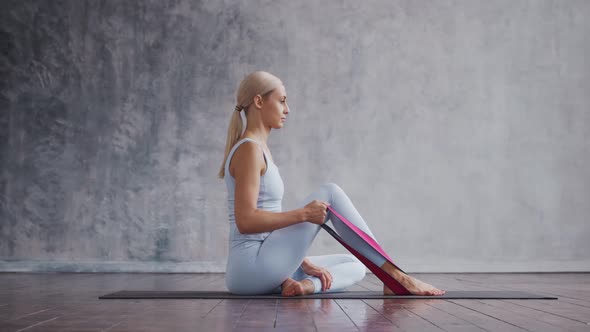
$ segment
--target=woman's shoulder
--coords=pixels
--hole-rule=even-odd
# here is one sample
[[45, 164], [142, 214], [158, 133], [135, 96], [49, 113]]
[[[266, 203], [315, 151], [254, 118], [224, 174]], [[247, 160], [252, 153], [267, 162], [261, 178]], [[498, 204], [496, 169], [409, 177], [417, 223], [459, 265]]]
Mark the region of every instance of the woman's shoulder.
[[237, 166], [241, 169], [250, 165], [254, 165], [254, 167], [260, 171], [261, 175], [266, 167], [264, 159], [263, 151], [259, 147], [257, 143], [251, 140], [247, 139], [242, 142], [240, 141], [238, 142], [239, 146], [235, 147], [235, 150], [229, 164], [229, 170], [231, 175], [234, 176], [235, 172], [233, 171]]

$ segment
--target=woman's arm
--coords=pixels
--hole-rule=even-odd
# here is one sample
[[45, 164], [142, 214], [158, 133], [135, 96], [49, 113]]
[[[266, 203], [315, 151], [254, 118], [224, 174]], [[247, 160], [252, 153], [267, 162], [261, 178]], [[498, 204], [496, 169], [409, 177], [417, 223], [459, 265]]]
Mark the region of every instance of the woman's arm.
[[268, 232], [302, 222], [307, 221], [307, 215], [305, 207], [289, 211], [281, 212], [272, 212], [257, 208], [257, 202], [259, 194], [260, 180], [261, 173], [266, 166], [262, 150], [253, 142], [244, 142], [236, 151], [232, 160], [237, 166], [234, 171], [235, 185], [235, 211], [236, 225], [241, 234]]

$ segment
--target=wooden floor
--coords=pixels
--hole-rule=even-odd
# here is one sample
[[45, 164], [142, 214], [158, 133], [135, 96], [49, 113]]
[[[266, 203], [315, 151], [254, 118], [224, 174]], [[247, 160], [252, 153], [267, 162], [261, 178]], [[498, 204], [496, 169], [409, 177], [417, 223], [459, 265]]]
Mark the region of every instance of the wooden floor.
[[[0, 273], [0, 331], [227, 331], [232, 330], [267, 331], [494, 331], [590, 331], [590, 274], [578, 273], [550, 274], [412, 274], [418, 278], [448, 290], [519, 290], [557, 296], [560, 300], [400, 300], [382, 299], [362, 300], [297, 299], [223, 300], [218, 299], [194, 300], [99, 300], [97, 296], [120, 290], [226, 290], [222, 274], [210, 274], [48, 273]], [[382, 290], [382, 285], [374, 275], [368, 273], [364, 280], [348, 290]]]

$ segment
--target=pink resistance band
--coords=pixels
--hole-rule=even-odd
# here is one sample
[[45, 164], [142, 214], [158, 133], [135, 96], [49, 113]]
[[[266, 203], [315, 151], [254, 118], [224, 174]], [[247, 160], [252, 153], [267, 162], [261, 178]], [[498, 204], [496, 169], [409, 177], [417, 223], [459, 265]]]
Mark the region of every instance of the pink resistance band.
[[[324, 223], [320, 226], [323, 228], [354, 255], [368, 268], [390, 289], [397, 295], [412, 295], [406, 288], [382, 269], [350, 246], [334, 230]], [[338, 213], [330, 206], [327, 208], [339, 219], [378, 252], [403, 273], [406, 273], [397, 266], [374, 239]]]

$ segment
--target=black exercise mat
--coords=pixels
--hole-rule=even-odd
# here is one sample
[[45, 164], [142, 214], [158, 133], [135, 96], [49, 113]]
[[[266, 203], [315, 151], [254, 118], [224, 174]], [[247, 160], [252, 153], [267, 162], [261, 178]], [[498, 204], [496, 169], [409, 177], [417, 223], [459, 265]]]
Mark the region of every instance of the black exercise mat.
[[350, 291], [326, 293], [318, 293], [304, 296], [284, 297], [279, 294], [253, 295], [235, 295], [225, 291], [153, 291], [132, 290], [128, 291], [120, 291], [100, 296], [99, 299], [278, 299], [276, 298], [285, 299], [557, 299], [557, 297], [552, 297], [519, 291], [447, 291], [443, 296], [416, 296], [412, 295], [408, 296], [384, 295], [379, 291]]

